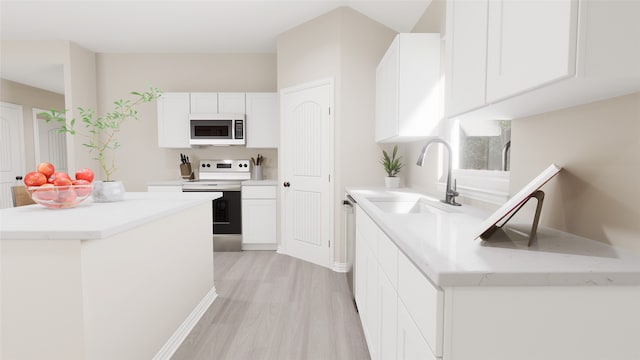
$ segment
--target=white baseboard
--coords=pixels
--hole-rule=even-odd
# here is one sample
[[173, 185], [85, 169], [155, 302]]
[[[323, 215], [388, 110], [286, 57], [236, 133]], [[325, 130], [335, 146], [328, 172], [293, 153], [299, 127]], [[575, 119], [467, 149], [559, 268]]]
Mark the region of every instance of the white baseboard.
[[248, 250], [277, 250], [279, 245], [275, 244], [242, 244], [242, 249], [243, 251]]
[[279, 244], [277, 247], [276, 253], [286, 255], [285, 250], [284, 252], [284, 248], [283, 246]]
[[348, 263], [344, 263], [334, 262], [332, 267], [333, 271], [338, 272], [345, 273], [349, 271], [350, 267]]
[[184, 321], [167, 341], [153, 358], [153, 360], [169, 360], [175, 353], [183, 342], [217, 297], [216, 289], [213, 286], [210, 290]]

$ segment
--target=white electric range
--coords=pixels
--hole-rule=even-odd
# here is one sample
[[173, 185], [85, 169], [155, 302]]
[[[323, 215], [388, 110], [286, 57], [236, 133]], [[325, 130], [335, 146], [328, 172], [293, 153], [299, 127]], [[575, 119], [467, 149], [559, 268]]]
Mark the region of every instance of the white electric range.
[[250, 179], [250, 169], [249, 160], [200, 160], [198, 168], [198, 179], [183, 182], [182, 187], [182, 192], [222, 192], [222, 197], [213, 201], [213, 233], [215, 242], [215, 237], [224, 238], [224, 241], [242, 241], [241, 182]]

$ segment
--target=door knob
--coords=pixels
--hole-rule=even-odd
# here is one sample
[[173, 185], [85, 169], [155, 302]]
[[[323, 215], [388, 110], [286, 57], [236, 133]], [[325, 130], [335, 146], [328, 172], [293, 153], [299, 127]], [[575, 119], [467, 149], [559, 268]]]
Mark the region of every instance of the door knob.
[[290, 183], [288, 182], [284, 182], [283, 185], [285, 187], [290, 187]]

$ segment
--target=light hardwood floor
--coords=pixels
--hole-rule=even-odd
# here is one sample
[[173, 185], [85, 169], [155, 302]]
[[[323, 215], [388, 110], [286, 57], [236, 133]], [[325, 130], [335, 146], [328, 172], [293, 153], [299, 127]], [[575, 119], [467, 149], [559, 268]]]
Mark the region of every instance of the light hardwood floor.
[[336, 273], [328, 269], [270, 251], [248, 251], [244, 252], [223, 252], [214, 254], [214, 276], [218, 297], [171, 360], [252, 359], [370, 359], [358, 315], [355, 310], [344, 273]]

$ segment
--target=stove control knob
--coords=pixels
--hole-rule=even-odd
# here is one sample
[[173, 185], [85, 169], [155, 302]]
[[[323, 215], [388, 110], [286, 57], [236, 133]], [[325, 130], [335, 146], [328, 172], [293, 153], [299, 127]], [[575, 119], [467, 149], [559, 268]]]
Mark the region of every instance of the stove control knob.
[[204, 168], [205, 167], [207, 166], [203, 163], [203, 164], [200, 166]]
[[209, 167], [207, 168], [211, 167], [211, 164], [206, 164], [206, 167]]

